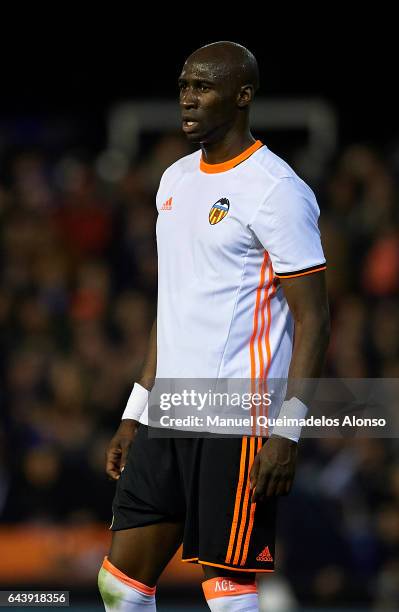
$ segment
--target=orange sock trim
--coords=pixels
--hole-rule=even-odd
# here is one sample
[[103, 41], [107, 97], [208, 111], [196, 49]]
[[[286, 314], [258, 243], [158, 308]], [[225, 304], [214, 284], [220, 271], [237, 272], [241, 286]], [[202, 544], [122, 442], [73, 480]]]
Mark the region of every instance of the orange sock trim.
[[129, 577], [122, 572], [111, 563], [108, 559], [109, 558], [105, 556], [102, 567], [122, 582], [127, 585], [146, 595], [155, 595], [156, 590], [156, 586], [150, 587], [140, 582]]
[[248, 582], [243, 579], [233, 579], [229, 577], [217, 577], [208, 580], [202, 583], [202, 586], [206, 600], [222, 597], [240, 595], [257, 593], [257, 587], [255, 582]]

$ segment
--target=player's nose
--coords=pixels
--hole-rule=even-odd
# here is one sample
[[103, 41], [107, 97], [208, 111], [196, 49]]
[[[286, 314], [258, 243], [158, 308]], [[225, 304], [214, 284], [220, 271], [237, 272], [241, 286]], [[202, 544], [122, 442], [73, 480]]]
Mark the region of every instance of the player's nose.
[[192, 89], [188, 88], [187, 89], [187, 90], [181, 93], [180, 100], [180, 105], [182, 109], [186, 109], [196, 107], [197, 105], [197, 99]]

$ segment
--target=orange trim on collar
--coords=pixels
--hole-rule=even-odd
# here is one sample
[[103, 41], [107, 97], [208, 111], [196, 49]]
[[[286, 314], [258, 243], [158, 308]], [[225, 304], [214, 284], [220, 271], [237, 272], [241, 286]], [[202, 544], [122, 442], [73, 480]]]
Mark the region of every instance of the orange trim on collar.
[[200, 168], [203, 172], [212, 174], [217, 173], [224, 172], [231, 169], [244, 161], [248, 158], [261, 147], [264, 145], [260, 140], [258, 140], [244, 151], [235, 157], [230, 160], [220, 163], [214, 164], [210, 164], [204, 161], [202, 155], [200, 161]]

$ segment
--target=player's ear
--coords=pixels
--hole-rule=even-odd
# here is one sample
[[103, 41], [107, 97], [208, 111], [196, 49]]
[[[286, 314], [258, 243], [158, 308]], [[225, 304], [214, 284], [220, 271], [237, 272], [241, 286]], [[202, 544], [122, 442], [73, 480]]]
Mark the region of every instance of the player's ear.
[[243, 108], [249, 105], [253, 99], [254, 95], [254, 89], [252, 85], [243, 85], [242, 87], [241, 85], [237, 98], [237, 105], [241, 108]]

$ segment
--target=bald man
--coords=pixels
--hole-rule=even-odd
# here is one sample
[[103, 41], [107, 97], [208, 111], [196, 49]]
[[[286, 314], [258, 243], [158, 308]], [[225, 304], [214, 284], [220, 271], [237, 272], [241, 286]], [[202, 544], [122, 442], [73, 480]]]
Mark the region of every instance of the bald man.
[[194, 52], [184, 63], [179, 79], [182, 130], [191, 142], [200, 144], [198, 151], [177, 161], [164, 172], [157, 195], [158, 297], [158, 308], [141, 377], [134, 386], [119, 427], [108, 448], [106, 471], [118, 484], [113, 504], [112, 545], [99, 574], [99, 587], [107, 611], [156, 610], [155, 589], [160, 574], [183, 542], [183, 561], [201, 564], [204, 574], [203, 590], [211, 611], [258, 611], [255, 574], [274, 571], [276, 499], [289, 493], [293, 482], [300, 427], [261, 429], [269, 408], [262, 404], [251, 407], [255, 428], [242, 437], [162, 438], [148, 436], [148, 395], [156, 379], [249, 379], [252, 394], [262, 397], [271, 379], [288, 379], [276, 415], [299, 419], [306, 415], [308, 389], [297, 381], [319, 377], [329, 336], [329, 313], [324, 279], [325, 262], [318, 227], [319, 210], [313, 192], [285, 162], [252, 136], [249, 123], [249, 108], [260, 83], [256, 58], [245, 48], [233, 42], [215, 42]]

